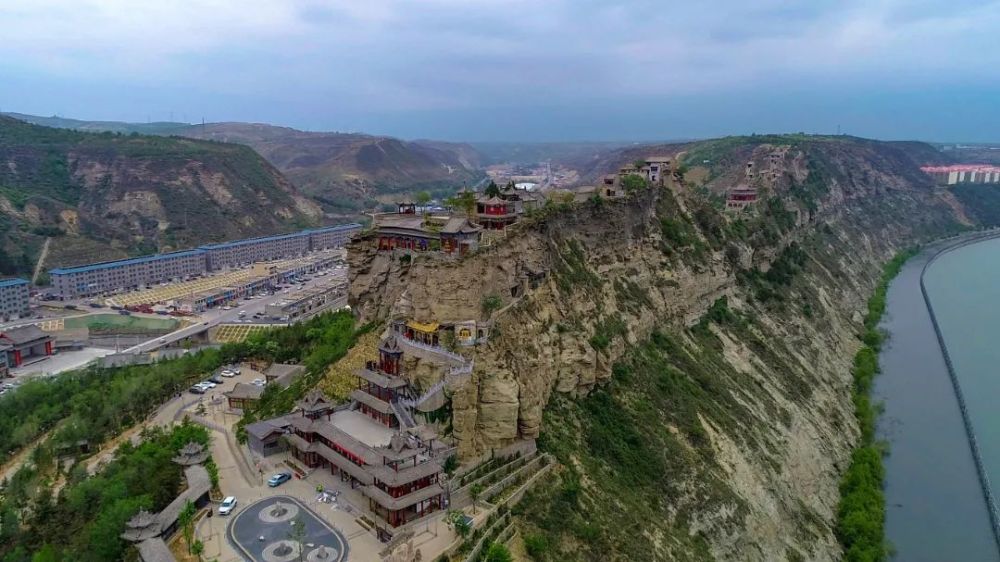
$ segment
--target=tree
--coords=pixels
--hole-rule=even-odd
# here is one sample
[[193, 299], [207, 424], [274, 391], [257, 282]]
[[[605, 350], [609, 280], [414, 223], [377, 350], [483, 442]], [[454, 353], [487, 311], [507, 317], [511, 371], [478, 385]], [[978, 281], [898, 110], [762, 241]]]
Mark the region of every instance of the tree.
[[199, 561], [202, 559], [202, 555], [204, 551], [204, 544], [201, 540], [196, 540], [193, 545], [191, 549], [192, 553], [198, 557]]
[[459, 464], [458, 461], [457, 455], [453, 454], [445, 459], [443, 466], [444, 471], [450, 476], [453, 475]]
[[509, 550], [504, 544], [497, 542], [492, 542], [486, 552], [484, 557], [482, 558], [483, 562], [512, 562], [513, 558]]
[[463, 539], [467, 538], [471, 534], [472, 526], [470, 521], [463, 512], [455, 510], [449, 510], [446, 515], [446, 525], [453, 530]]
[[641, 170], [645, 165], [646, 167], [646, 161], [642, 158], [638, 159], [633, 162], [633, 167], [637, 170]]
[[306, 536], [306, 531], [305, 524], [300, 516], [298, 516], [292, 521], [291, 530], [288, 535], [289, 539], [297, 544], [299, 562], [303, 562], [304, 558], [304, 540]]
[[471, 218], [475, 213], [476, 205], [476, 201], [474, 193], [469, 191], [463, 191], [446, 200], [446, 204], [453, 209], [460, 210], [465, 213], [466, 217]]
[[418, 206], [424, 207], [430, 202], [432, 198], [431, 194], [427, 191], [422, 191], [417, 193], [415, 197], [415, 201]]
[[627, 174], [621, 181], [623, 188], [630, 193], [641, 189], [645, 189], [648, 185], [645, 178], [637, 174]]
[[499, 196], [501, 192], [499, 187], [497, 186], [495, 182], [491, 180], [489, 185], [487, 187], [484, 192], [487, 197], [494, 197]]
[[193, 526], [196, 509], [192, 501], [188, 500], [184, 505], [178, 516], [178, 523], [182, 530], [189, 555], [192, 554], [194, 525]]
[[469, 493], [473, 503], [473, 512], [476, 513], [476, 504], [484, 489], [483, 483], [477, 483], [470, 487]]

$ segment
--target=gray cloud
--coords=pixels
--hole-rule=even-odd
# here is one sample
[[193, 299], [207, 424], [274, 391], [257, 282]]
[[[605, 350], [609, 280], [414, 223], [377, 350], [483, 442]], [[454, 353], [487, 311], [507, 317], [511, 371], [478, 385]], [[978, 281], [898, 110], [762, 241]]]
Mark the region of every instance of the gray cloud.
[[[550, 108], [557, 114], [598, 122], [595, 109], [647, 120], [651, 125], [641, 133], [633, 127], [593, 127], [590, 139], [604, 135], [661, 137], [666, 115], [685, 122], [693, 115], [710, 121], [699, 129], [718, 129], [712, 106], [691, 102], [700, 99], [738, 107], [752, 98], [767, 106], [769, 91], [784, 99], [793, 91], [799, 97], [786, 103], [786, 115], [808, 107], [818, 109], [839, 94], [859, 93], [870, 108], [880, 93], [926, 93], [950, 80], [955, 87], [996, 94], [1000, 81], [991, 70], [1000, 60], [995, 36], [1000, 24], [1000, 2], [871, 0], [796, 2], [777, 0], [681, 3], [644, 0], [617, 2], [554, 0], [335, 0], [329, 1], [185, 0], [157, 3], [126, 0], [37, 0], [0, 7], [0, 74], [8, 85], [0, 88], [3, 109], [134, 120], [168, 111], [213, 119], [269, 120], [310, 128], [360, 128], [413, 136], [445, 134], [467, 138], [497, 137], [467, 117], [480, 115], [480, 122], [533, 123]], [[554, 120], [547, 129], [555, 139], [563, 129], [578, 137], [581, 124]], [[450, 115], [466, 116], [460, 127], [438, 123]], [[815, 116], [805, 115], [802, 130], [819, 124]], [[775, 125], [787, 121], [776, 107], [770, 116]], [[888, 135], [890, 123], [871, 134]], [[736, 119], [733, 133], [748, 124]]]

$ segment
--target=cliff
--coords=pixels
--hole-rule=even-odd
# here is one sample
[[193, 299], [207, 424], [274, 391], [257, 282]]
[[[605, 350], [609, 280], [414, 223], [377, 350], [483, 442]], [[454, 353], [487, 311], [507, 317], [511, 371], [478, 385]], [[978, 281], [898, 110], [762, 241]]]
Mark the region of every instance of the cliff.
[[[917, 168], [924, 146], [799, 136], [717, 141], [679, 146], [675, 154], [689, 169], [668, 187], [643, 190], [624, 199], [551, 207], [511, 229], [506, 238], [459, 261], [428, 254], [407, 259], [375, 251], [367, 238], [351, 247], [351, 301], [366, 321], [404, 317], [424, 322], [474, 320], [490, 326], [489, 341], [468, 352], [476, 358], [472, 379], [451, 394], [453, 436], [467, 458], [522, 438], [536, 438], [562, 462], [552, 483], [529, 496], [521, 515], [522, 534], [546, 546], [542, 559], [701, 560], [835, 560], [841, 553], [832, 528], [838, 496], [837, 481], [858, 435], [850, 394], [850, 371], [865, 304], [879, 277], [882, 263], [902, 248], [957, 228], [955, 201], [934, 189]], [[725, 191], [744, 180], [758, 188], [760, 199], [749, 212], [736, 216], [720, 210]], [[753, 162], [754, 176], [744, 175], [746, 162]]]
[[53, 237], [45, 266], [69, 265], [134, 254], [187, 248], [203, 243], [281, 232], [320, 222], [320, 208], [303, 196], [277, 170], [245, 146], [165, 137], [87, 133], [42, 127], [0, 116], [0, 246], [5, 256], [20, 255], [15, 262], [17, 273], [29, 274], [45, 237]]

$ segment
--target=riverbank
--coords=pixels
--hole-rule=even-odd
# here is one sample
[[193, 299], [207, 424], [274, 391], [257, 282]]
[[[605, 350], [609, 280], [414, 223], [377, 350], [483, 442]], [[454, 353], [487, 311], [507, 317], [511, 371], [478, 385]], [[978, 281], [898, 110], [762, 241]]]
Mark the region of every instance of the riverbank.
[[877, 328], [886, 307], [886, 295], [890, 281], [898, 274], [907, 260], [914, 255], [916, 251], [907, 251], [897, 255], [885, 265], [881, 279], [868, 303], [868, 310], [864, 320], [863, 346], [855, 355], [852, 371], [855, 414], [861, 433], [860, 442], [852, 453], [851, 461], [841, 480], [841, 499], [837, 514], [837, 535], [845, 550], [845, 560], [859, 562], [885, 559], [887, 554], [885, 531], [885, 499], [883, 491], [884, 472], [883, 459], [884, 450], [875, 437], [877, 409], [870, 400], [875, 377], [879, 370], [878, 353], [885, 338]]

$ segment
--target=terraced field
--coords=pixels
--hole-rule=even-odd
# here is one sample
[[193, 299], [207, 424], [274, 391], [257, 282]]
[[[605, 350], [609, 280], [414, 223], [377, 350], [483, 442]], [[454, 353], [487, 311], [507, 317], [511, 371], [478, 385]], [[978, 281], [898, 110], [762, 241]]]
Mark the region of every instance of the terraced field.
[[213, 339], [219, 343], [236, 343], [244, 341], [251, 335], [265, 331], [272, 328], [274, 326], [263, 324], [220, 324]]

